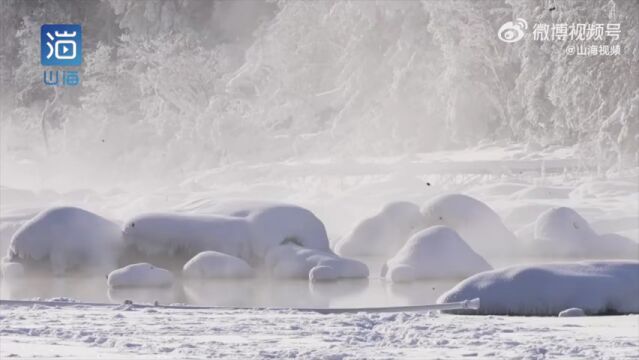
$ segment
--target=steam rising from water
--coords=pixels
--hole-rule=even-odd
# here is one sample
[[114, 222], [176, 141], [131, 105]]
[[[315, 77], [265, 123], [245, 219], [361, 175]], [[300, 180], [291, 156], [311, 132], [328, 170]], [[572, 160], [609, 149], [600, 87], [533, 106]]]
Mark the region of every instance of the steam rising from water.
[[[45, 6], [30, 2], [4, 1], [2, 6], [3, 38], [2, 153], [2, 181], [33, 186], [84, 179], [84, 185], [181, 179], [189, 172], [237, 162], [250, 163], [288, 159], [405, 154], [474, 145], [480, 142], [521, 141], [539, 145], [578, 145], [605, 164], [633, 161], [638, 148], [639, 93], [636, 42], [639, 8], [634, 0], [565, 1], [551, 11], [549, 1], [506, 2], [486, 1], [443, 2], [439, 1], [348, 1], [208, 2], [167, 0], [151, 2], [119, 1], [47, 2]], [[515, 18], [524, 18], [530, 23], [621, 23], [621, 56], [565, 56], [563, 42], [535, 42], [529, 37], [516, 44], [501, 43], [496, 36], [500, 25]], [[40, 23], [75, 22], [84, 24], [84, 62], [81, 69], [82, 87], [53, 90], [42, 85], [38, 38]]]

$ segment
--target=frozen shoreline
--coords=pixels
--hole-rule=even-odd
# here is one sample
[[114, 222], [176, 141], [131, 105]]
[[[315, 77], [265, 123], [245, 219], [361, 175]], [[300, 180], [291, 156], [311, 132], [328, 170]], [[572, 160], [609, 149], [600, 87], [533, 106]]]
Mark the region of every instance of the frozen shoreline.
[[430, 313], [356, 314], [324, 315], [283, 310], [275, 311], [223, 311], [157, 309], [153, 308], [139, 309], [117, 306], [107, 308], [77, 305], [57, 308], [37, 305], [31, 307], [2, 305], [0, 323], [2, 342], [0, 357], [7, 358], [15, 354], [21, 357], [50, 358], [58, 356], [66, 358], [95, 358], [99, 357], [137, 359], [186, 357], [191, 358], [251, 357], [258, 358], [412, 358], [416, 359], [439, 358], [458, 359], [464, 357], [487, 358], [505, 358], [516, 357], [538, 359], [550, 356], [565, 359], [598, 358], [630, 358], [635, 355], [638, 347], [639, 315], [570, 318], [534, 317], [460, 316]]

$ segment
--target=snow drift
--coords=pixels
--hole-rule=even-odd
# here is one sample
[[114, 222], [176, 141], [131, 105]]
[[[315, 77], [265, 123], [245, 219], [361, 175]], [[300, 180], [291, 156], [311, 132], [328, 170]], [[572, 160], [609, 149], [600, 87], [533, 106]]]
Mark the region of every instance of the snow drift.
[[147, 263], [135, 263], [115, 270], [110, 273], [107, 278], [107, 283], [110, 288], [145, 287], [167, 287], [172, 285], [173, 281], [173, 276], [171, 272], [165, 269], [159, 268]]
[[588, 222], [573, 209], [565, 207], [560, 207], [547, 210], [538, 217], [535, 223], [533, 239], [528, 239], [526, 246], [530, 254], [541, 256], [570, 257], [585, 258], [589, 257], [604, 258], [624, 258], [637, 259], [639, 255], [639, 244], [630, 239], [614, 234], [608, 234], [598, 235], [591, 227]]
[[483, 202], [464, 194], [449, 194], [436, 197], [427, 202], [420, 210], [424, 216], [427, 226], [444, 225], [453, 229], [475, 250], [480, 254], [486, 256], [493, 255], [502, 256], [519, 252], [519, 245], [516, 237], [503, 223], [499, 215]]
[[253, 270], [250, 265], [240, 258], [214, 251], [205, 251], [198, 254], [186, 263], [183, 268], [183, 275], [190, 278], [245, 278], [253, 275]]
[[587, 315], [618, 313], [639, 313], [639, 261], [586, 261], [581, 262], [523, 266], [516, 266], [484, 272], [465, 279], [438, 299], [440, 303], [476, 298], [482, 299], [478, 314], [512, 315], [557, 315], [564, 310], [571, 308], [581, 308]]
[[274, 277], [279, 278], [306, 278], [312, 281], [326, 281], [347, 278], [366, 278], [369, 274], [368, 268], [365, 264], [355, 260], [342, 258], [335, 254], [330, 250], [322, 250], [306, 248], [293, 243], [288, 243], [271, 249], [265, 258], [265, 265]]
[[421, 279], [462, 278], [493, 268], [487, 262], [470, 247], [464, 241], [454, 230], [443, 226], [434, 226], [421, 231], [413, 235], [392, 259], [388, 261], [382, 269], [382, 277], [394, 282], [406, 282]]
[[388, 256], [397, 252], [397, 251], [413, 233], [423, 228], [423, 219], [418, 206], [412, 203], [403, 201], [389, 203], [373, 216], [365, 219], [355, 226], [351, 233], [338, 242], [335, 249], [338, 254], [346, 256]]
[[122, 247], [122, 240], [120, 228], [114, 223], [100, 216], [79, 208], [71, 207], [57, 207], [43, 211], [27, 222], [14, 234], [5, 260], [9, 262], [19, 262], [23, 264], [26, 270], [33, 270], [47, 272], [51, 271], [58, 275], [74, 270], [98, 273], [116, 268]]

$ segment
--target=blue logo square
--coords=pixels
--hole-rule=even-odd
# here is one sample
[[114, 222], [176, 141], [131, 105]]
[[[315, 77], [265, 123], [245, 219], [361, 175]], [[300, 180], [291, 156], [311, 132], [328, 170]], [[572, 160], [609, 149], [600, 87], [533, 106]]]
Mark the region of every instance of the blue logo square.
[[41, 64], [45, 66], [80, 66], [82, 62], [82, 32], [80, 24], [45, 24], [41, 26]]

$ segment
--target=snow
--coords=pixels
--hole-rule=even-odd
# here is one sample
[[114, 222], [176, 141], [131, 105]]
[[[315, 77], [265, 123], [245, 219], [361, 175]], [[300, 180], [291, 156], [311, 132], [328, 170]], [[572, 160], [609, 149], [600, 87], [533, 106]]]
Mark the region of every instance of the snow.
[[116, 224], [100, 216], [76, 207], [54, 207], [41, 212], [36, 216], [21, 226], [13, 236], [10, 245], [5, 261], [22, 263], [26, 268], [60, 275], [70, 270], [80, 270], [96, 273], [115, 269], [122, 247], [121, 232]]
[[293, 243], [290, 243], [273, 248], [266, 256], [265, 261], [265, 265], [274, 277], [283, 279], [288, 278], [297, 278], [308, 279], [312, 281], [323, 281], [350, 278], [364, 278], [368, 277], [369, 273], [368, 267], [363, 263], [356, 260], [343, 258], [335, 254], [330, 250], [309, 249]]
[[388, 257], [397, 252], [397, 251], [413, 233], [424, 227], [424, 222], [418, 206], [410, 202], [403, 201], [399, 202], [393, 202], [386, 205], [376, 214], [361, 221], [355, 227], [349, 234], [338, 242], [335, 249], [338, 254], [346, 256], [379, 256]]
[[414, 234], [404, 245], [395, 256], [388, 260], [381, 275], [392, 282], [408, 282], [421, 279], [462, 278], [484, 271], [492, 269], [485, 259], [472, 250], [455, 231], [442, 225], [431, 227]]
[[329, 250], [329, 242], [325, 227], [321, 220], [310, 211], [300, 206], [275, 202], [242, 200], [231, 200], [210, 204], [205, 204], [189, 210], [194, 211], [205, 212], [242, 218], [248, 221], [251, 232], [251, 248], [255, 257], [261, 259], [273, 248], [287, 241], [293, 241], [305, 247], [320, 250]]
[[582, 308], [570, 308], [560, 312], [558, 315], [560, 317], [573, 317], [584, 316], [586, 315]]
[[207, 250], [220, 252], [247, 260], [251, 260], [251, 235], [249, 226], [245, 220], [227, 216], [213, 215], [200, 215], [157, 213], [149, 213], [136, 216], [127, 221], [123, 231], [125, 243], [129, 248], [136, 250], [140, 253], [143, 260], [148, 257], [152, 259], [162, 255], [178, 262], [180, 268], [191, 258], [201, 252]]
[[514, 234], [505, 226], [497, 213], [486, 204], [470, 196], [462, 194], [446, 194], [430, 199], [420, 210], [425, 217], [427, 226], [444, 225], [453, 229], [478, 253], [485, 256], [509, 253], [517, 251], [519, 244]]
[[570, 263], [556, 263], [536, 265], [520, 265], [479, 273], [462, 281], [439, 298], [437, 302], [449, 302], [479, 297], [481, 301], [480, 314], [539, 315], [556, 315], [568, 308], [579, 307], [588, 315], [615, 313], [639, 313], [639, 261], [585, 261]]
[[173, 274], [169, 271], [152, 265], [147, 263], [135, 263], [115, 270], [108, 274], [107, 283], [110, 288], [147, 287], [164, 287], [171, 286], [173, 282]]
[[432, 313], [364, 313], [329, 315], [283, 310], [232, 310], [140, 308], [125, 306], [96, 307], [83, 305], [51, 306], [17, 306], [1, 303], [0, 336], [2, 340], [0, 358], [10, 358], [11, 354], [32, 358], [92, 359], [97, 358], [119, 359], [232, 358], [363, 359], [379, 358], [426, 359], [458, 359], [470, 357], [489, 359], [525, 358], [536, 359], [551, 358], [572, 359], [629, 359], [637, 356], [639, 315], [619, 316], [545, 318], [488, 316], [460, 316]]
[[183, 275], [192, 278], [243, 278], [253, 276], [253, 270], [250, 265], [240, 258], [214, 251], [205, 251], [196, 255], [185, 264], [183, 268]]
[[538, 255], [560, 257], [572, 257], [583, 258], [587, 257], [612, 258], [626, 258], [635, 259], [639, 254], [639, 244], [622, 236], [614, 234], [607, 234], [599, 235], [593, 230], [588, 222], [573, 209], [566, 207], [556, 207], [542, 213], [535, 222], [533, 239], [528, 241], [527, 247], [533, 254]]

